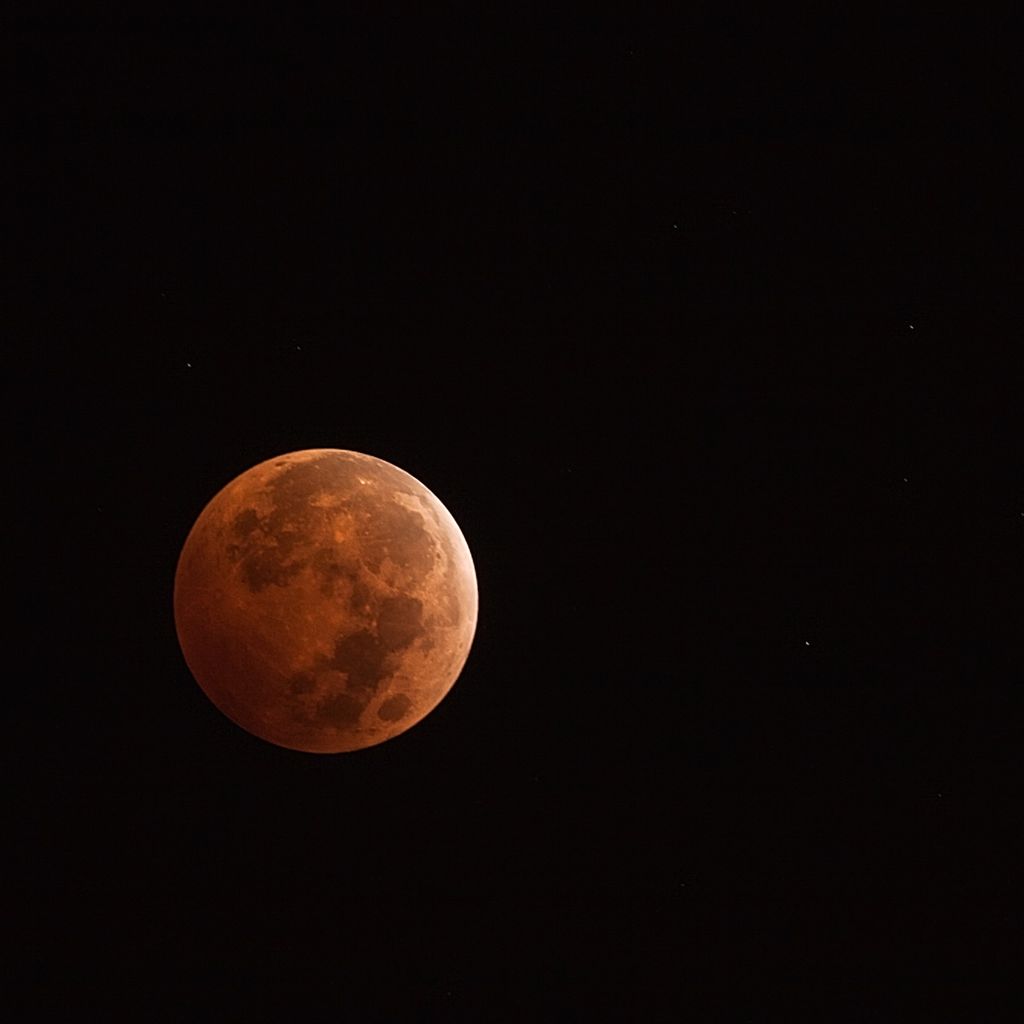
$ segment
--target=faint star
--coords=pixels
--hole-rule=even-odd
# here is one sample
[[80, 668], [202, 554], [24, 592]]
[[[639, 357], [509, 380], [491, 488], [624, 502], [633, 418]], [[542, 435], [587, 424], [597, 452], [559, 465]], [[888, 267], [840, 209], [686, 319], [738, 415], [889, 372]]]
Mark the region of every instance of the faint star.
[[914, 330], [915, 328], [913, 324], [909, 324], [908, 326], [910, 330]]

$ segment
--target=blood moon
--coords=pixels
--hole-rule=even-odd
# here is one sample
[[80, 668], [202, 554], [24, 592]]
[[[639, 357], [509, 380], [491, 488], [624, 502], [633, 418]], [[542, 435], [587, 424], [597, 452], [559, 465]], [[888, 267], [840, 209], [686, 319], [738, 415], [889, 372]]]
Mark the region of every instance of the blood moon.
[[466, 540], [449, 511], [424, 485], [396, 466], [366, 454], [336, 449], [312, 449], [287, 454], [258, 464], [227, 484], [205, 507], [189, 533], [178, 561], [174, 589], [174, 611], [177, 633], [187, 665], [210, 700], [235, 723], [260, 738], [288, 748], [319, 753], [351, 751], [375, 745], [400, 734], [425, 717], [446, 696], [466, 662], [476, 627], [479, 597], [474, 566]]

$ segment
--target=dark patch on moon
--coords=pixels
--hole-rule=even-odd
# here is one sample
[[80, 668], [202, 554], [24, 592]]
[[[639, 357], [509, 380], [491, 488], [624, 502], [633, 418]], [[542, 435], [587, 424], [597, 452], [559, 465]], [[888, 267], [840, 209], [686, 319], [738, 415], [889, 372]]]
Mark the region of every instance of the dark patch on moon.
[[334, 596], [338, 581], [343, 579], [355, 581], [360, 573], [358, 563], [341, 558], [337, 547], [319, 547], [314, 553], [311, 563], [311, 568], [318, 579], [320, 592], [325, 596]]
[[328, 483], [323, 466], [325, 459], [322, 457], [293, 464], [272, 478], [267, 485], [279, 510], [289, 511], [306, 508], [313, 497], [327, 489]]
[[377, 627], [380, 640], [385, 649], [389, 651], [399, 651], [409, 646], [423, 631], [422, 613], [423, 605], [419, 599], [403, 595], [384, 598], [381, 604], [377, 619]]
[[298, 547], [306, 542], [306, 532], [287, 525], [276, 532], [276, 542], [275, 549], [281, 558], [285, 558], [291, 555]]
[[351, 610], [357, 613], [365, 613], [368, 608], [371, 596], [371, 591], [361, 578], [356, 578], [353, 582], [352, 590], [350, 600], [350, 606]]
[[327, 697], [317, 705], [316, 716], [320, 721], [328, 723], [337, 727], [351, 727], [356, 725], [366, 705], [366, 700], [360, 700], [345, 691]]
[[424, 524], [424, 517], [390, 500], [374, 500], [357, 495], [350, 503], [360, 522], [361, 548], [366, 565], [374, 572], [378, 572], [384, 558], [390, 558], [394, 563], [410, 573], [413, 580], [423, 579], [431, 569], [435, 561], [434, 541]]
[[310, 673], [304, 672], [299, 672], [291, 676], [288, 680], [288, 687], [290, 692], [294, 695], [302, 695], [310, 693], [314, 690], [316, 685], [314, 677]]
[[305, 564], [302, 560], [288, 563], [283, 560], [281, 551], [275, 548], [262, 548], [251, 552], [241, 563], [242, 578], [250, 592], [257, 593], [270, 585], [284, 587], [301, 571]]
[[366, 630], [360, 630], [340, 638], [336, 641], [334, 654], [329, 663], [331, 667], [346, 674], [348, 679], [347, 688], [349, 693], [357, 692], [368, 696], [375, 692], [383, 680], [390, 674], [386, 666], [387, 653], [378, 637]]
[[301, 509], [308, 510], [311, 500], [320, 495], [329, 494], [336, 497], [353, 491], [357, 485], [358, 464], [354, 458], [341, 452], [327, 451], [302, 461], [292, 462], [269, 481], [268, 487], [278, 507], [286, 512]]
[[320, 460], [291, 466], [272, 478], [268, 486], [275, 503], [268, 515], [261, 517], [255, 508], [246, 507], [231, 520], [230, 529], [239, 542], [227, 546], [228, 558], [240, 564], [241, 577], [250, 592], [256, 593], [271, 585], [285, 587], [308, 563], [300, 554], [311, 536], [314, 511], [309, 504], [312, 497], [323, 490], [325, 481], [317, 469]]
[[383, 721], [394, 722], [406, 716], [412, 708], [412, 702], [406, 694], [396, 694], [384, 700], [377, 712], [378, 717]]
[[231, 523], [231, 527], [234, 534], [241, 539], [245, 539], [260, 526], [260, 518], [255, 508], [247, 508], [235, 516]]

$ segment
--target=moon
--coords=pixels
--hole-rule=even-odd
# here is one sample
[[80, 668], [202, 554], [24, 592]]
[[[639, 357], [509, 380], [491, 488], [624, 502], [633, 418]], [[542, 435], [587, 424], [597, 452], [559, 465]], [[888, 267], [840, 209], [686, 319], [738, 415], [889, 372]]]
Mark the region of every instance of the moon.
[[187, 536], [176, 567], [173, 601], [176, 630], [185, 661], [204, 693], [228, 718], [253, 735], [286, 748], [315, 753], [348, 752], [376, 745], [403, 733], [430, 713], [450, 690], [465, 665], [475, 632], [478, 612], [477, 580], [470, 550], [456, 521], [437, 497], [407, 472], [374, 456], [338, 449], [310, 449], [287, 454], [259, 463], [227, 484], [204, 508]]

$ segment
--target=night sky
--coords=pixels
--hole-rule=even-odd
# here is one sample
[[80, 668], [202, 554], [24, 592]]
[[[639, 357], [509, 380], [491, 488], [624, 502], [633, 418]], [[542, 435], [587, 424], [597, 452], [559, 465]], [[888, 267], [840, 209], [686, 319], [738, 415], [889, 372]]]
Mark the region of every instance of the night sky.
[[[790, 51], [764, 56], [728, 89], [705, 81], [717, 53], [658, 24], [557, 25], [524, 13], [499, 28], [371, 16], [349, 22], [11, 20], [14, 113], [6, 121], [4, 364], [13, 467], [5, 493], [17, 620], [9, 642], [7, 870], [14, 1019], [285, 1021], [902, 1021], [939, 1005], [961, 1020], [997, 1020], [1019, 952], [1024, 506], [1021, 452], [1021, 167], [1007, 148], [906, 125], [888, 103], [890, 83], [846, 96], [800, 77]], [[274, 747], [232, 725], [201, 693], [180, 655], [170, 603], [176, 560], [195, 517], [224, 484], [259, 461], [312, 446], [355, 449], [395, 463], [429, 486], [459, 521], [477, 564], [481, 618], [466, 669], [442, 705], [404, 736], [360, 753], [321, 757]], [[928, 91], [907, 71], [902, 96]]]

